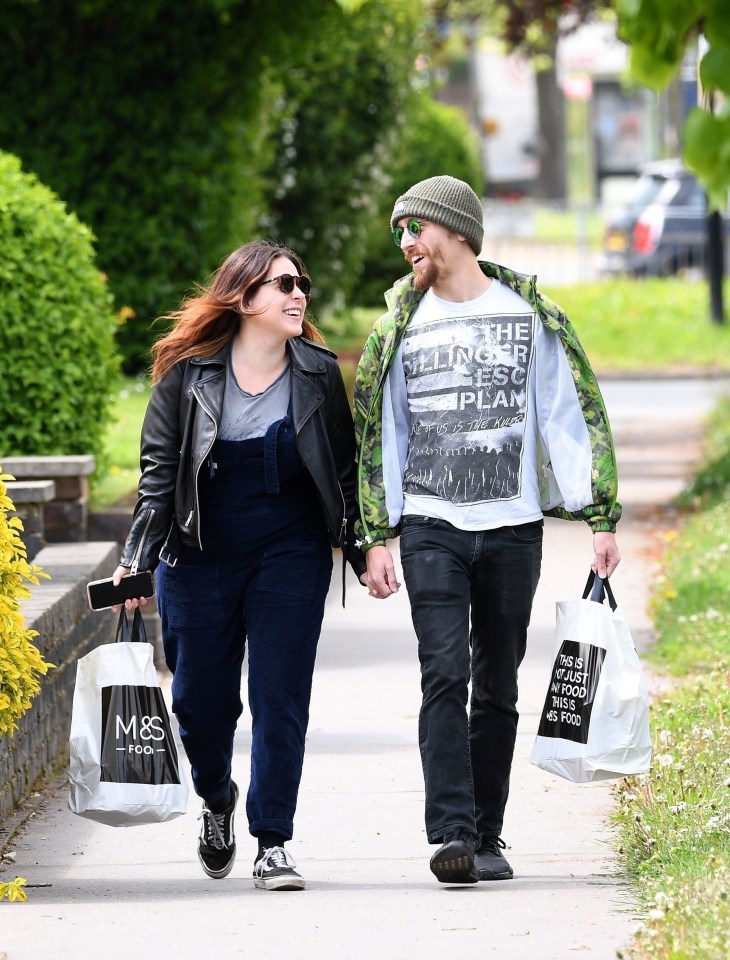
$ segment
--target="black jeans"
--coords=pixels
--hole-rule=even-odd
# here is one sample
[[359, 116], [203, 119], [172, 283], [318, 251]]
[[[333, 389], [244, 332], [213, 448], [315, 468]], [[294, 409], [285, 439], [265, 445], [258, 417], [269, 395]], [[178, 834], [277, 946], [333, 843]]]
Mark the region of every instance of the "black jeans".
[[[541, 567], [543, 520], [479, 532], [461, 531], [445, 521], [426, 517], [405, 516], [402, 521], [401, 557], [418, 643], [421, 671], [422, 703], [419, 721], [419, 738], [426, 792], [426, 830], [429, 843], [440, 843], [445, 834], [460, 827], [483, 837], [501, 835], [517, 728], [517, 672], [526, 650], [527, 630]], [[467, 716], [468, 687], [471, 680], [471, 702]]]

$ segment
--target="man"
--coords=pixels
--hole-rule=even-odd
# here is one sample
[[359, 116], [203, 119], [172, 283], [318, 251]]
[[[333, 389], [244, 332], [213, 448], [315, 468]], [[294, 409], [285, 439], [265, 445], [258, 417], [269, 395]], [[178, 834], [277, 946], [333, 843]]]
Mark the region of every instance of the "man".
[[527, 630], [541, 563], [543, 514], [587, 521], [593, 533], [593, 569], [602, 577], [612, 574], [620, 560], [614, 533], [620, 514], [612, 437], [598, 385], [574, 330], [561, 309], [536, 291], [535, 279], [478, 259], [483, 239], [483, 211], [478, 197], [465, 182], [439, 175], [417, 183], [396, 201], [391, 218], [393, 236], [413, 270], [386, 294], [388, 312], [375, 323], [358, 367], [355, 394], [355, 417], [358, 440], [361, 519], [359, 534], [366, 558], [369, 594], [384, 599], [399, 588], [386, 540], [400, 536], [401, 559], [418, 643], [422, 685], [419, 737], [425, 784], [428, 843], [441, 845], [431, 859], [431, 870], [440, 882], [459, 883], [512, 878], [501, 835], [517, 726], [517, 671], [525, 652]]

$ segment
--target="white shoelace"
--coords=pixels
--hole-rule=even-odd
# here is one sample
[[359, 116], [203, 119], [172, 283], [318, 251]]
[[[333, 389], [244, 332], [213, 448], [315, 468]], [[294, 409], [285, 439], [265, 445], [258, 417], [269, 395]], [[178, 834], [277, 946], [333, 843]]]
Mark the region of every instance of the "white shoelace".
[[226, 843], [223, 831], [225, 824], [225, 813], [215, 814], [206, 807], [204, 806], [197, 819], [204, 818], [205, 842], [208, 846], [211, 846], [218, 850], [222, 850], [226, 847]]
[[262, 877], [264, 872], [271, 869], [284, 868], [288, 867], [292, 869], [296, 868], [296, 863], [287, 850], [281, 846], [275, 846], [270, 848], [265, 849], [260, 859], [256, 862], [255, 867], [254, 875], [258, 877]]

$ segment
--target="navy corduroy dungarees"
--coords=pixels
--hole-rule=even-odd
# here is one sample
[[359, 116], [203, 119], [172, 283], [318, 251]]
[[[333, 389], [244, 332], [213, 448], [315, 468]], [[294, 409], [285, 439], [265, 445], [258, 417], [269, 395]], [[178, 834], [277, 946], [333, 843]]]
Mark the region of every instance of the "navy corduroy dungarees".
[[265, 437], [239, 441], [216, 441], [199, 487], [203, 552], [186, 546], [174, 568], [161, 563], [157, 570], [158, 601], [167, 664], [172, 672], [173, 709], [179, 722], [182, 741], [190, 762], [195, 790], [209, 806], [224, 798], [229, 790], [236, 723], [243, 710], [240, 693], [242, 662], [248, 645], [248, 697], [252, 720], [251, 773], [246, 806], [250, 832], [272, 831], [291, 839], [304, 753], [313, 669], [332, 568], [332, 551], [313, 482], [298, 456], [290, 413], [270, 426]]

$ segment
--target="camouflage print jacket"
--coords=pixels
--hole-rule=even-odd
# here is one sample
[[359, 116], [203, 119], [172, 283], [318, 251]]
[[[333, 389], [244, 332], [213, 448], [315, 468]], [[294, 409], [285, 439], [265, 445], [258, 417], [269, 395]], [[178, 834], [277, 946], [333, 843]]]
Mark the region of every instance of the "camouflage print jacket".
[[[536, 290], [536, 277], [520, 274], [496, 264], [480, 261], [481, 268], [487, 276], [498, 279], [526, 300], [536, 311], [545, 329], [558, 336], [575, 384], [575, 397], [570, 398], [573, 408], [578, 404], [587, 429], [586, 444], [591, 443], [586, 458], [591, 470], [591, 479], [585, 478], [584, 490], [590, 489], [590, 502], [567, 509], [560, 487], [560, 476], [553, 463], [557, 452], [543, 449], [539, 472], [541, 503], [545, 515], [587, 521], [594, 532], [615, 530], [621, 511], [617, 498], [617, 471], [613, 441], [604, 403], [593, 371], [571, 323], [559, 307]], [[383, 399], [388, 372], [409, 323], [423, 294], [413, 287], [413, 276], [401, 278], [386, 294], [387, 313], [377, 320], [367, 341], [357, 370], [354, 403], [355, 426], [357, 439], [360, 518], [356, 533], [364, 549], [399, 535], [399, 519], [386, 507], [386, 484], [384, 478], [384, 458], [393, 454], [383, 448]], [[564, 477], [571, 468], [568, 458], [563, 458]]]

